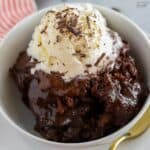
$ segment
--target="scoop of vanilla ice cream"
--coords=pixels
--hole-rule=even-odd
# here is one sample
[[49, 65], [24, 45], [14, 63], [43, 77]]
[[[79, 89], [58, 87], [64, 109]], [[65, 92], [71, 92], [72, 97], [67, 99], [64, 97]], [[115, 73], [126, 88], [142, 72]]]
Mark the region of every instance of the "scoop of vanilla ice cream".
[[30, 70], [33, 75], [37, 70], [41, 70], [47, 73], [56, 72], [63, 73], [62, 78], [67, 81], [71, 80], [75, 77], [84, 77], [88, 74], [94, 74], [98, 71], [102, 71], [108, 68], [112, 68], [118, 55], [119, 55], [119, 51], [123, 44], [121, 39], [117, 33], [109, 29], [107, 26], [105, 18], [101, 15], [100, 11], [94, 8], [90, 5], [85, 5], [81, 6], [77, 5], [63, 5], [47, 12], [43, 17], [39, 25], [35, 29], [32, 40], [29, 44], [27, 51], [28, 55], [32, 58], [37, 60], [38, 62], [35, 67]]

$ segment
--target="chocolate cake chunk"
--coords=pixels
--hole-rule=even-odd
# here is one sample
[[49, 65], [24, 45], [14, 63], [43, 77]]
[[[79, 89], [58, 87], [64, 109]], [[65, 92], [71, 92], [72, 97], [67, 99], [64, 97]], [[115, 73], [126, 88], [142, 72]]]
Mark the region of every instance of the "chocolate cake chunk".
[[30, 68], [34, 66], [37, 62], [36, 60], [32, 60], [27, 54], [26, 52], [21, 53], [18, 58], [14, 66], [10, 69], [10, 73], [22, 94], [24, 102], [34, 114], [36, 118], [35, 130], [39, 132], [42, 136], [49, 140], [61, 142], [83, 142], [100, 138], [109, 134], [117, 130], [125, 125], [138, 113], [142, 106], [145, 100], [148, 95], [148, 89], [142, 80], [133, 58], [128, 54], [127, 45], [126, 43], [121, 51], [120, 55], [117, 59], [113, 70], [110, 71], [108, 70], [104, 72], [98, 72], [95, 76], [90, 75], [86, 78], [82, 79], [77, 77], [69, 82], [65, 82], [62, 78], [62, 74], [56, 72], [48, 74], [42, 71], [36, 71], [34, 75], [30, 73]]

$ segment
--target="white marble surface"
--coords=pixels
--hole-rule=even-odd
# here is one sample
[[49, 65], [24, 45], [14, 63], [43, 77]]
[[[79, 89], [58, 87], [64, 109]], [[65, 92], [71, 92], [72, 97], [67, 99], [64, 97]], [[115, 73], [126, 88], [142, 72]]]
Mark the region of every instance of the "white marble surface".
[[[150, 18], [149, 20], [150, 12], [150, 0], [128, 0], [124, 1], [116, 0], [95, 0], [94, 2], [105, 5], [111, 7], [115, 7], [120, 9], [123, 13], [127, 15], [141, 26], [145, 31], [150, 33]], [[24, 140], [23, 136], [10, 125], [8, 123], [0, 114], [0, 150], [17, 150], [21, 149], [22, 150], [46, 150], [42, 147], [36, 146], [36, 145], [29, 141]], [[122, 144], [119, 148], [119, 150], [125, 150], [129, 149], [136, 150], [146, 150], [150, 149], [150, 128], [149, 130], [139, 137], [134, 140], [128, 141]], [[38, 8], [40, 9], [48, 5], [53, 4], [60, 2], [60, 0], [37, 0]], [[102, 150], [107, 150], [109, 146], [110, 145], [105, 145], [99, 148]], [[86, 2], [91, 2], [90, 0], [86, 0]], [[64, 1], [68, 1], [66, 0], [61, 0]], [[51, 150], [51, 148], [48, 149]], [[70, 1], [72, 0], [67, 0]]]

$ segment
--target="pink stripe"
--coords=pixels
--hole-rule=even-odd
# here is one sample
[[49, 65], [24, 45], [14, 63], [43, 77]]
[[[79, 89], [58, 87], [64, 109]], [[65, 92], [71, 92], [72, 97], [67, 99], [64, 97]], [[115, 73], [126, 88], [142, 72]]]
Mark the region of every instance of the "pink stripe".
[[1, 27], [3, 30], [7, 30], [9, 27], [6, 23], [6, 22], [3, 16], [2, 17], [2, 12], [0, 15]]
[[33, 8], [34, 11], [33, 12], [37, 10], [37, 8], [36, 4], [34, 0], [31, 0], [31, 4]]
[[25, 2], [25, 6], [27, 10], [27, 12], [31, 13], [30, 10], [31, 7], [30, 6], [29, 0], [26, 0]]
[[19, 18], [16, 12], [15, 11], [15, 2], [14, 4], [13, 0], [9, 0], [10, 4], [10, 10], [11, 14], [14, 19], [14, 20], [18, 20]]
[[16, 23], [13, 17], [11, 16], [13, 15], [9, 12], [11, 12], [10, 7], [11, 9], [10, 4], [10, 0], [6, 0], [3, 2], [5, 2], [6, 16], [11, 24], [12, 24], [12, 26]]
[[20, 6], [24, 17], [26, 15], [27, 9], [25, 5], [25, 1], [21, 1], [21, 2]]
[[1, 34], [0, 32], [0, 37], [4, 35], [3, 31]]
[[[35, 3], [33, 0], [29, 0], [30, 11], [33, 13], [35, 10], [36, 12], [36, 8]], [[33, 12], [33, 10], [34, 10], [34, 11]]]
[[25, 5], [24, 4], [22, 9], [22, 5], [23, 3], [22, 2], [27, 0], [19, 0], [18, 5], [19, 3], [20, 8], [19, 6], [19, 10], [21, 13], [21, 17], [22, 19], [25, 15], [26, 17], [26, 9], [27, 9]]
[[0, 26], [0, 32], [4, 32], [5, 31], [4, 27], [3, 29], [1, 23]]
[[1, 21], [0, 24], [0, 32], [6, 31], [5, 30], [5, 28], [3, 28], [3, 22], [0, 16]]
[[18, 21], [20, 17], [19, 14], [19, 13], [17, 9], [17, 5], [16, 2], [17, 4], [16, 0], [12, 0], [13, 8], [15, 16], [16, 15]]
[[5, 20], [5, 24], [6, 22], [8, 26], [13, 26], [13, 24], [9, 21], [6, 11], [7, 11], [6, 8], [7, 6], [8, 8], [7, 1], [5, 0], [3, 2], [3, 7], [1, 8], [3, 8], [2, 12], [1, 12]]
[[0, 32], [0, 35], [4, 34], [4, 32]]
[[15, 5], [16, 3], [16, 9], [15, 7], [16, 12], [19, 17], [19, 21], [21, 17], [22, 18], [23, 14], [22, 16], [22, 10], [20, 10], [20, 0], [14, 0]]
[[9, 28], [9, 24], [7, 24], [7, 20], [5, 16], [4, 12], [3, 8], [4, 10], [4, 3], [1, 3], [0, 10], [0, 19], [2, 20], [0, 20], [2, 28], [5, 30], [7, 30]]
[[0, 39], [3, 38], [3, 37], [15, 24], [26, 16], [32, 13], [36, 10], [36, 6], [34, 2], [34, 0], [0, 0], [1, 3], [0, 8]]
[[29, 1], [28, 5], [29, 3], [29, 8], [31, 9], [29, 9], [31, 13], [33, 12], [34, 8], [33, 0], [27, 0]]
[[[4, 28], [3, 30], [0, 26], [0, 32], [4, 32]], [[1, 27], [1, 23], [0, 25]]]

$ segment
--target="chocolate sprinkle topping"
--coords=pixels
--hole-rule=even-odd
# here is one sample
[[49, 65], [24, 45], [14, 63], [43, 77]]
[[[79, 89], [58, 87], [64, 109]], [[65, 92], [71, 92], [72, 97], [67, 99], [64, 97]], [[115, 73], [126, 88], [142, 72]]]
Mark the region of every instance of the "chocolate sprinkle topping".
[[90, 64], [86, 64], [86, 68], [87, 66], [88, 68], [93, 66]]
[[90, 71], [86, 70], [83, 72], [89, 74], [89, 72]]
[[[56, 19], [58, 20], [57, 23], [57, 30], [58, 28], [60, 32], [63, 33], [67, 31], [68, 31], [74, 34], [75, 36], [80, 35], [81, 32], [79, 27], [77, 27], [78, 15], [73, 12], [68, 11], [71, 9], [69, 8], [65, 9], [61, 14], [60, 12], [56, 13]], [[74, 9], [73, 7], [72, 9]]]
[[76, 35], [76, 36], [80, 34], [81, 32], [79, 28], [75, 28], [71, 26], [67, 26], [67, 29], [75, 35]]
[[56, 37], [56, 42], [60, 42], [61, 40], [61, 38], [58, 34]]
[[62, 11], [63, 12], [64, 12], [75, 9], [76, 8], [67, 8]]
[[38, 47], [39, 47], [43, 44], [41, 43], [42, 42], [38, 43]]
[[54, 10], [50, 10], [45, 14], [51, 13], [55, 13], [55, 11]]
[[48, 43], [49, 45], [51, 41], [49, 39]]
[[97, 66], [99, 63], [103, 58], [106, 54], [105, 53], [101, 53], [103, 54], [99, 57], [94, 65]]
[[88, 27], [90, 30], [90, 25], [89, 16], [86, 17], [87, 21]]
[[40, 34], [41, 32], [41, 34], [46, 33], [46, 31], [48, 27], [47, 25], [41, 30]]
[[82, 53], [78, 54], [81, 56], [79, 57], [86, 57], [86, 54], [81, 54]]

